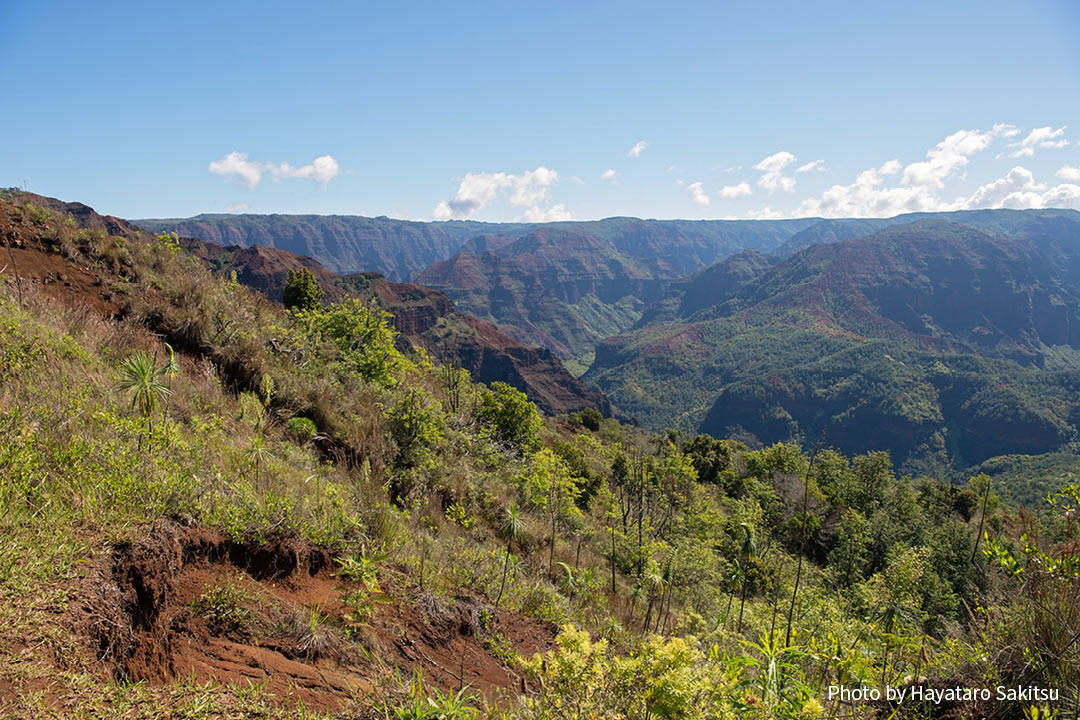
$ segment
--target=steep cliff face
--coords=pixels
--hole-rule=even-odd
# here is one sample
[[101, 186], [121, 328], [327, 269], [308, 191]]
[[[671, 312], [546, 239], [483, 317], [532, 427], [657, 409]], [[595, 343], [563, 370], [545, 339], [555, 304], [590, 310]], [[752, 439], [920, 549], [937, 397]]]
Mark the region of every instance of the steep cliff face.
[[525, 392], [545, 413], [558, 414], [594, 407], [607, 416], [612, 414], [611, 405], [603, 395], [571, 375], [552, 352], [543, 348], [529, 348], [502, 333], [489, 323], [458, 311], [450, 297], [444, 292], [413, 283], [395, 283], [374, 272], [341, 275], [328, 271], [315, 260], [282, 250], [260, 247], [222, 247], [196, 240], [185, 239], [181, 242], [185, 248], [202, 258], [218, 272], [235, 272], [238, 281], [263, 292], [270, 299], [280, 301], [289, 271], [304, 268], [314, 273], [328, 300], [338, 300], [350, 294], [377, 302], [393, 315], [393, 324], [407, 345], [426, 348], [435, 358], [458, 364], [484, 383], [505, 382]]
[[659, 299], [678, 272], [661, 259], [640, 260], [622, 254], [608, 242], [585, 234], [552, 227], [536, 231], [504, 243], [488, 237], [471, 243], [480, 253], [461, 252], [452, 259], [433, 266], [420, 275], [419, 282], [445, 290], [464, 310], [496, 324], [500, 329], [520, 341], [538, 343], [554, 350], [563, 360], [580, 359], [590, 353], [598, 339], [630, 328], [646, 304]]

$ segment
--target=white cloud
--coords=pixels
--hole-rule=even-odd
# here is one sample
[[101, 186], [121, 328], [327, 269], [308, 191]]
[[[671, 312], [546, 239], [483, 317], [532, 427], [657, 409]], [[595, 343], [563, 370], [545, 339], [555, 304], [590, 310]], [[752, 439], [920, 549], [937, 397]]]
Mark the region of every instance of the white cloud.
[[535, 208], [539, 203], [545, 200], [547, 193], [547, 188], [558, 180], [558, 173], [541, 165], [536, 169], [525, 173], [514, 181], [514, 192], [510, 198], [510, 203], [515, 206]]
[[618, 178], [615, 169], [609, 168], [600, 175], [601, 179], [616, 182]]
[[769, 207], [765, 207], [765, 208], [748, 213], [748, 218], [756, 220], [767, 220], [782, 219], [784, 214]]
[[[1065, 183], [1054, 186], [1038, 182], [1030, 171], [1020, 166], [1014, 167], [1003, 177], [978, 188], [971, 195], [945, 199], [940, 196], [950, 178], [964, 179], [966, 175], [962, 170], [975, 155], [989, 147], [996, 139], [1018, 137], [1022, 132], [1013, 125], [997, 124], [990, 131], [962, 130], [948, 136], [926, 153], [926, 159], [903, 166], [895, 159], [859, 173], [850, 184], [835, 184], [818, 196], [805, 199], [792, 215], [800, 216], [851, 217], [889, 217], [904, 213], [986, 208], [1034, 208], [1055, 207], [1080, 208], [1080, 184]], [[1023, 140], [1008, 146], [1020, 149], [1064, 146], [1064, 128], [1054, 129], [1046, 127], [1031, 131]], [[766, 173], [758, 183], [763, 187], [783, 187], [781, 171], [795, 159], [790, 154], [776, 153], [755, 166]], [[1080, 167], [1065, 166], [1058, 170], [1057, 176], [1063, 180], [1080, 182]], [[750, 217], [772, 217], [776, 212], [766, 207]]]
[[718, 193], [721, 198], [733, 198], [751, 195], [753, 191], [751, 187], [747, 182], [744, 181], [734, 185], [723, 186]]
[[1080, 181], [1080, 167], [1075, 167], [1065, 166], [1056, 171], [1056, 176], [1065, 180], [1076, 181]]
[[440, 202], [433, 211], [433, 216], [436, 220], [465, 219], [494, 199], [501, 190], [508, 189], [513, 191], [509, 198], [509, 204], [526, 209], [521, 219], [532, 221], [570, 219], [570, 214], [562, 204], [550, 208], [546, 207], [548, 188], [559, 180], [558, 172], [541, 165], [534, 170], [518, 175], [503, 172], [495, 173], [468, 173], [460, 182], [454, 198]]
[[765, 158], [753, 167], [763, 173], [757, 184], [771, 193], [779, 189], [788, 192], [793, 191], [795, 186], [795, 178], [782, 175], [783, 169], [797, 160], [791, 152], [781, 151]]
[[225, 209], [227, 213], [239, 213], [247, 211], [250, 207], [248, 203], [244, 202], [233, 204], [227, 205]]
[[627, 156], [633, 158], [638, 158], [648, 145], [646, 141], [642, 140], [638, 142], [628, 151]]
[[211, 162], [208, 168], [210, 172], [227, 178], [233, 177], [246, 185], [252, 191], [260, 181], [264, 168], [263, 164], [247, 161], [248, 154], [234, 151], [217, 161]]
[[522, 220], [530, 222], [548, 222], [567, 221], [572, 220], [572, 215], [567, 209], [564, 204], [561, 203], [549, 208], [531, 207], [521, 217]]
[[1049, 188], [1043, 195], [1043, 200], [1046, 207], [1064, 208], [1068, 208], [1080, 210], [1080, 185], [1072, 184], [1063, 184]]
[[[1009, 158], [1029, 157], [1034, 155], [1037, 148], [1048, 149], [1060, 148], [1069, 145], [1069, 141], [1064, 138], [1065, 126], [1056, 129], [1047, 126], [1031, 130], [1022, 141], [1008, 144], [1009, 148], [1017, 148], [1012, 152], [1007, 154]], [[1004, 157], [1007, 153], [1002, 153], [998, 157]]]
[[928, 187], [883, 187], [884, 178], [900, 171], [899, 163], [894, 159], [879, 167], [866, 170], [859, 174], [851, 185], [835, 185], [824, 191], [820, 197], [812, 197], [803, 201], [796, 213], [801, 216], [847, 217], [887, 217], [906, 212], [936, 210], [937, 201]]
[[878, 171], [883, 175], [895, 175], [901, 170], [902, 166], [898, 159], [894, 159], [889, 161], [888, 161], [881, 166]]
[[964, 208], [1011, 208], [1015, 209], [1038, 208], [1044, 206], [1042, 194], [1048, 187], [1044, 184], [1035, 183], [1033, 174], [1024, 167], [1016, 166], [1008, 172], [1006, 176], [978, 188], [973, 195], [962, 202]]
[[961, 130], [947, 137], [927, 152], [927, 160], [910, 164], [904, 170], [901, 182], [912, 187], [935, 188], [943, 188], [945, 180], [959, 168], [967, 164], [971, 156], [985, 149], [993, 140], [993, 134], [968, 130]]
[[693, 202], [700, 205], [707, 206], [710, 202], [709, 196], [704, 190], [701, 182], [693, 182], [686, 186], [686, 190], [690, 195]]
[[247, 153], [233, 151], [217, 161], [211, 162], [208, 167], [209, 171], [227, 178], [235, 178], [252, 190], [258, 185], [264, 172], [270, 171], [275, 180], [286, 178], [304, 178], [314, 180], [325, 187], [327, 183], [340, 173], [340, 165], [331, 155], [320, 156], [310, 163], [300, 167], [294, 167], [285, 162], [278, 164], [249, 161]]
[[271, 165], [268, 168], [276, 179], [285, 178], [301, 178], [314, 180], [324, 187], [340, 172], [340, 167], [337, 161], [330, 155], [325, 155], [317, 158], [309, 164], [296, 168], [292, 167], [289, 163], [284, 162], [277, 166]]
[[805, 164], [799, 167], [794, 171], [797, 173], [802, 173], [814, 170], [821, 172], [825, 172], [828, 170], [823, 165], [824, 161], [819, 159]]
[[1050, 187], [1045, 183], [1036, 182], [1031, 171], [1021, 166], [1016, 166], [1000, 179], [982, 186], [971, 196], [959, 202], [958, 206], [963, 209], [986, 208], [1010, 208], [1014, 209], [1045, 208], [1051, 207], [1080, 209], [1080, 186], [1068, 183]]

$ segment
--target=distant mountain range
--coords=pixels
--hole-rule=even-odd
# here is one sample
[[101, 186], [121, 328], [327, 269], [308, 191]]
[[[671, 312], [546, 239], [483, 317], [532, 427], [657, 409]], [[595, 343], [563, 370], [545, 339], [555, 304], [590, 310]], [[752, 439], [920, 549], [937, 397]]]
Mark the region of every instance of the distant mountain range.
[[679, 276], [691, 273], [748, 247], [770, 252], [795, 233], [815, 223], [813, 219], [769, 221], [717, 221], [647, 220], [619, 216], [595, 221], [548, 223], [489, 223], [470, 221], [418, 222], [379, 217], [303, 215], [205, 214], [185, 219], [141, 219], [134, 223], [154, 232], [169, 231], [224, 246], [234, 245], [243, 248], [258, 245], [285, 250], [317, 260], [326, 268], [339, 273], [376, 271], [393, 281], [411, 281], [431, 265], [449, 259], [460, 250], [472, 253], [488, 251], [544, 227], [590, 236], [623, 255], [640, 260], [662, 260]]
[[[723, 436], [733, 432], [766, 442], [800, 436], [814, 442], [823, 433], [829, 442], [852, 452], [887, 448], [900, 460], [969, 465], [1004, 453], [1039, 453], [1061, 448], [1077, 439], [1080, 413], [1080, 212], [1047, 211], [1035, 213], [984, 213], [958, 217], [970, 225], [930, 218], [891, 227], [866, 237], [810, 246], [782, 260], [745, 252], [673, 285], [665, 297], [645, 310], [636, 330], [602, 341], [586, 379], [602, 388], [617, 406], [652, 427], [671, 426]], [[817, 230], [843, 234], [849, 228], [872, 229], [873, 222], [830, 223]], [[996, 229], [992, 235], [971, 225]]]

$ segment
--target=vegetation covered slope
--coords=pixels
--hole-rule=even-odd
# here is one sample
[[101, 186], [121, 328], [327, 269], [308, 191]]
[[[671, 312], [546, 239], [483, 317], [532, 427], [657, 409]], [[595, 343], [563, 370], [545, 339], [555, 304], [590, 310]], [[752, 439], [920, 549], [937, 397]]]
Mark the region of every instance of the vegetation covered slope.
[[373, 272], [338, 275], [325, 269], [316, 260], [285, 251], [256, 245], [245, 248], [234, 246], [223, 247], [194, 239], [180, 238], [181, 246], [203, 259], [217, 272], [229, 277], [233, 272], [239, 282], [260, 291], [272, 300], [281, 301], [290, 273], [307, 270], [317, 280], [326, 301], [338, 301], [351, 296], [377, 303], [391, 314], [393, 324], [404, 347], [423, 348], [442, 362], [466, 369], [482, 383], [505, 382], [523, 391], [545, 412], [556, 414], [595, 408], [608, 417], [612, 412], [610, 404], [603, 395], [571, 375], [549, 349], [527, 347], [502, 333], [489, 323], [457, 310], [452, 300], [443, 292], [412, 283], [394, 283]]
[[1004, 237], [937, 220], [924, 220], [864, 238], [809, 248], [763, 273], [759, 263], [746, 284], [718, 282], [712, 275], [732, 272], [724, 264], [682, 285], [654, 311], [661, 322], [603, 342], [588, 376], [619, 406], [652, 427], [672, 426], [722, 436], [738, 430], [768, 443], [797, 436], [815, 440], [824, 433], [830, 442], [850, 452], [889, 448], [898, 459], [966, 465], [1005, 453], [1038, 453], [1056, 450], [1074, 441], [1080, 413], [1077, 397], [1080, 338], [1080, 252], [1075, 226], [1056, 236]]
[[630, 327], [637, 320], [644, 305], [661, 297], [669, 281], [679, 274], [663, 261], [640, 261], [619, 252], [609, 244], [585, 234], [546, 227], [479, 254], [463, 252], [422, 272], [417, 281], [445, 291], [466, 311], [495, 323], [501, 329], [522, 342], [537, 342], [556, 351], [564, 360], [577, 360], [588, 354], [597, 340]]
[[[353, 300], [288, 312], [241, 285], [211, 273], [169, 236], [150, 237], [121, 224], [104, 231], [15, 195], [0, 203], [5, 262], [0, 268], [0, 713], [16, 717], [351, 718], [689, 719], [890, 716], [889, 705], [828, 697], [830, 684], [1040, 685], [1066, 689], [1056, 709], [1073, 702], [1080, 672], [1075, 536], [1076, 488], [1064, 488], [1053, 511], [1039, 518], [1009, 515], [984, 477], [957, 488], [931, 478], [897, 477], [885, 452], [846, 457], [827, 448], [808, 452], [789, 442], [754, 451], [734, 440], [646, 433], [592, 413], [544, 419], [522, 394], [507, 386], [475, 386], [463, 374], [397, 350], [393, 330], [379, 309]], [[946, 709], [959, 717], [1017, 716], [1039, 700], [994, 697], [989, 701], [950, 700]]]

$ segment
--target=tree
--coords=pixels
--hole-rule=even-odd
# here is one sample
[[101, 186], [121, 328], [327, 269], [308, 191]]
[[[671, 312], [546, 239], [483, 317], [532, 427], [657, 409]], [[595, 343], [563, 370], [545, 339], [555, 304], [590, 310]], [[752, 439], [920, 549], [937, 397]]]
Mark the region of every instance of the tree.
[[481, 424], [489, 429], [493, 438], [497, 441], [523, 452], [531, 451], [539, 446], [542, 422], [536, 407], [524, 393], [502, 382], [494, 382], [488, 391], [483, 393], [476, 415]]
[[547, 513], [551, 528], [548, 570], [552, 572], [554, 565], [554, 558], [558, 529], [563, 526], [580, 521], [582, 514], [576, 503], [581, 491], [577, 479], [573, 477], [567, 465], [549, 449], [543, 449], [533, 456], [529, 467], [517, 477], [516, 483], [524, 503]]
[[[121, 363], [120, 369], [124, 376], [120, 386], [121, 390], [132, 391], [132, 408], [137, 409], [147, 422], [149, 438], [152, 442], [153, 427], [152, 416], [158, 405], [166, 400], [171, 393], [170, 389], [158, 379], [169, 366], [158, 368], [152, 356], [144, 351], [138, 351]], [[140, 437], [140, 449], [142, 442]]]
[[591, 431], [595, 432], [599, 430], [603, 420], [603, 416], [599, 410], [590, 407], [581, 411], [580, 418], [582, 426]]
[[502, 521], [499, 530], [500, 536], [507, 540], [507, 544], [504, 559], [504, 565], [499, 593], [495, 601], [495, 607], [498, 607], [504, 592], [511, 551], [514, 543], [519, 543], [525, 538], [525, 526], [519, 512], [513, 505], [504, 510]]
[[323, 295], [323, 291], [313, 273], [305, 267], [298, 271], [289, 270], [283, 294], [283, 303], [287, 309], [311, 310], [320, 308]]

